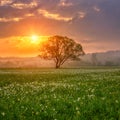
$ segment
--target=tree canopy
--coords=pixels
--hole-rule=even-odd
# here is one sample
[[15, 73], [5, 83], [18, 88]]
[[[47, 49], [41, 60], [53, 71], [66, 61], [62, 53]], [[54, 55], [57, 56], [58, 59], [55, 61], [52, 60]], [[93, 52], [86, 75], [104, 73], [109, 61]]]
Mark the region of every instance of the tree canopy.
[[40, 47], [40, 55], [39, 55], [40, 57], [45, 59], [54, 60], [55, 64], [56, 69], [57, 68], [61, 68], [59, 67], [64, 64], [68, 59], [70, 59], [74, 60], [79, 59], [80, 56], [85, 54], [84, 52], [81, 44], [75, 42], [74, 40], [67, 37], [60, 36], [56, 35], [56, 36], [49, 37], [48, 40], [43, 43]]

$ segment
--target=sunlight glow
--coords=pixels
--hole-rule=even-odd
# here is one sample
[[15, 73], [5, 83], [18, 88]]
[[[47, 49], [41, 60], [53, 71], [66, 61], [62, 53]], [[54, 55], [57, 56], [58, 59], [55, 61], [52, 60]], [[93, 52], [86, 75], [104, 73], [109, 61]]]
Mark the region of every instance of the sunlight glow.
[[31, 43], [38, 44], [39, 40], [38, 36], [36, 35], [32, 35], [31, 38]]

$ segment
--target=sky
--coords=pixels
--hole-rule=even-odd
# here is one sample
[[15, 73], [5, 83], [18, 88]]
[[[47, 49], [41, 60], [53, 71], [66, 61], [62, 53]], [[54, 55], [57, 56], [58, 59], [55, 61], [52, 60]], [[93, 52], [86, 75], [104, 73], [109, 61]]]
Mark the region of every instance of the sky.
[[[82, 44], [85, 53], [99, 52], [103, 52], [113, 50], [120, 50], [120, 0], [0, 0], [0, 56], [6, 57], [11, 56], [35, 56], [39, 54], [39, 41], [43, 40], [47, 36], [52, 36], [57, 35], [66, 36], [73, 39], [81, 44]], [[35, 40], [32, 36], [33, 35], [37, 37]]]

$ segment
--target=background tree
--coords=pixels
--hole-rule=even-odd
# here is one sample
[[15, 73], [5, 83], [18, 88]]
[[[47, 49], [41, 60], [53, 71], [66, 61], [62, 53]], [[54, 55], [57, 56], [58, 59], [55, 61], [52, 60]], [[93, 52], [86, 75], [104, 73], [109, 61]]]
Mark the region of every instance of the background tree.
[[92, 64], [96, 66], [98, 64], [97, 53], [93, 53], [91, 54]]
[[45, 41], [42, 45], [41, 43], [40, 50], [40, 55], [38, 55], [42, 58], [47, 59], [54, 60], [55, 64], [56, 69], [57, 68], [61, 68], [59, 67], [64, 64], [68, 59], [70, 59], [75, 60], [80, 58], [78, 57], [85, 54], [81, 45], [82, 44], [77, 43], [73, 40], [67, 37], [59, 36], [52, 36], [54, 37], [49, 37], [47, 41]]

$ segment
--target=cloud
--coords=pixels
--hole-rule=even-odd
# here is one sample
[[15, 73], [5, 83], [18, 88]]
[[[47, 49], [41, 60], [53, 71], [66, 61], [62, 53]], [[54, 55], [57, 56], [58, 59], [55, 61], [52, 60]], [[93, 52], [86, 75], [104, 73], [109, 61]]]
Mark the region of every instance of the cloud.
[[20, 3], [22, 2], [12, 4], [11, 7], [15, 8], [20, 9], [33, 8], [37, 6], [37, 2], [33, 1], [29, 3]]
[[32, 13], [25, 13], [23, 16], [19, 17], [15, 16], [17, 17], [0, 17], [0, 22], [4, 23], [7, 22], [18, 22], [28, 17], [33, 17], [35, 15]]
[[55, 13], [51, 13], [46, 10], [39, 9], [38, 12], [40, 14], [47, 18], [56, 20], [61, 21], [65, 21], [66, 22], [72, 20], [72, 17], [64, 17], [59, 14]]
[[81, 19], [85, 17], [87, 13], [82, 11], [78, 12], [78, 18], [79, 18]]
[[1, 0], [0, 2], [0, 6], [4, 6], [12, 3], [14, 1], [12, 0]]
[[96, 12], [100, 12], [101, 11], [100, 8], [99, 8], [96, 6], [93, 7], [93, 8]]
[[59, 4], [57, 5], [60, 6], [66, 7], [73, 6], [73, 3], [71, 2], [66, 1], [68, 0], [60, 0]]
[[32, 13], [27, 13], [23, 16], [28, 17], [36, 16]]
[[17, 22], [23, 19], [24, 18], [19, 17], [15, 17], [13, 18], [0, 18], [0, 22]]

